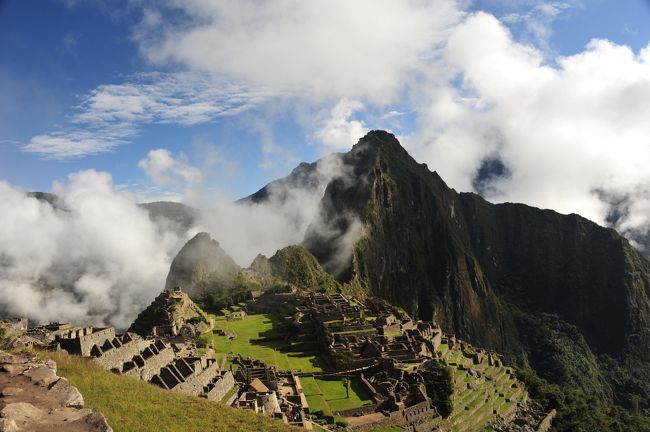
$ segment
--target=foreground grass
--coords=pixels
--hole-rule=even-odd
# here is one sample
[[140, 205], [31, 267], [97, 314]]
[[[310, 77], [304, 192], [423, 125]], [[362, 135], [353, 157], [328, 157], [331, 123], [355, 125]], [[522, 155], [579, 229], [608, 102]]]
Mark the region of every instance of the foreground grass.
[[260, 360], [281, 370], [292, 370], [296, 372], [315, 372], [322, 371], [325, 364], [315, 344], [309, 350], [305, 350], [305, 344], [301, 344], [298, 340], [293, 343], [287, 342], [274, 328], [274, 318], [269, 315], [248, 315], [244, 320], [228, 321], [223, 317], [217, 317], [214, 328], [225, 330], [235, 334], [235, 338], [231, 340], [224, 336], [208, 335], [202, 336], [213, 339], [207, 340], [208, 344], [212, 345], [217, 353], [236, 354]]
[[217, 402], [164, 390], [135, 379], [116, 375], [104, 370], [90, 360], [58, 353], [47, 353], [47, 357], [56, 361], [59, 375], [67, 378], [83, 395], [86, 406], [104, 414], [115, 432], [146, 432], [150, 431], [163, 432], [196, 432], [219, 431], [227, 432], [266, 431], [275, 432], [297, 430], [262, 415], [229, 407]]

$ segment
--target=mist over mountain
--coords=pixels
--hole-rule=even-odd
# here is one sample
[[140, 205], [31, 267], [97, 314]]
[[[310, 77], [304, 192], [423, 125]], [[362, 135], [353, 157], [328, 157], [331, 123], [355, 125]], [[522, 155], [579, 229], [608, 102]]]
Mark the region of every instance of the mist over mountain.
[[[383, 297], [421, 319], [435, 319], [447, 331], [480, 346], [506, 354], [516, 365], [533, 367], [546, 379], [579, 388], [604, 400], [615, 400], [630, 407], [632, 399], [647, 407], [650, 394], [650, 264], [642, 254], [614, 230], [596, 224], [576, 214], [567, 215], [515, 203], [491, 204], [475, 193], [459, 193], [448, 187], [440, 176], [412, 158], [391, 133], [374, 130], [361, 139], [349, 152], [340, 156], [341, 166], [325, 188], [317, 210], [300, 243], [351, 293]], [[262, 205], [269, 199], [267, 191], [279, 185], [310, 188], [301, 182], [314, 167], [305, 163], [288, 176], [242, 201]]]

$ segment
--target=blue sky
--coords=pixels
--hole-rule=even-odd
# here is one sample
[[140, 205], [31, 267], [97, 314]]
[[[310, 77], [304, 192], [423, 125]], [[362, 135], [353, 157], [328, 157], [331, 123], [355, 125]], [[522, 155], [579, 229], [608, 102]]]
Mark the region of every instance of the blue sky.
[[[301, 160], [311, 161], [332, 150], [343, 150], [354, 141], [346, 135], [372, 128], [387, 128], [404, 137], [406, 147], [436, 170], [438, 158], [426, 151], [424, 141], [434, 139], [422, 126], [430, 100], [418, 100], [417, 85], [439, 87], [417, 77], [407, 88], [389, 88], [384, 96], [381, 82], [356, 93], [356, 81], [343, 82], [328, 96], [327, 83], [303, 81], [293, 89], [275, 75], [268, 79], [238, 65], [223, 70], [199, 58], [223, 49], [212, 45], [198, 55], [174, 52], [159, 56], [169, 37], [179, 40], [189, 35], [184, 30], [209, 15], [202, 1], [189, 2], [196, 10], [157, 6], [165, 2], [112, 2], [102, 7], [91, 1], [60, 1], [12, 0], [0, 2], [0, 179], [27, 190], [49, 190], [53, 181], [64, 181], [69, 173], [90, 169], [110, 172], [116, 185], [153, 197], [182, 194], [187, 178], [172, 175], [165, 181], [155, 183], [139, 165], [152, 149], [167, 149], [176, 163], [201, 170], [203, 187], [224, 191], [235, 197], [251, 193], [270, 180], [286, 174]], [[513, 32], [513, 42], [533, 47], [544, 57], [543, 62], [554, 65], [559, 57], [580, 54], [591, 39], [599, 38], [630, 47], [636, 54], [650, 42], [650, 2], [641, 0], [615, 1], [593, 0], [558, 2], [488, 0], [453, 4], [460, 17], [447, 10], [451, 18], [440, 26], [451, 32], [472, 12], [485, 11], [498, 19], [501, 26]], [[89, 112], [89, 97], [105, 85], [155, 86], [156, 97], [166, 97], [165, 91], [174, 92], [163, 80], [178, 73], [199, 74], [195, 81], [176, 93], [178, 104], [215, 104], [204, 117], [191, 119], [169, 112], [169, 105], [151, 116], [144, 112], [127, 121], [103, 120], [80, 121], [74, 117]], [[97, 144], [71, 154], [60, 148], [53, 153], [28, 144], [41, 135], [67, 138], [82, 130], [84, 139], [95, 139]], [[347, 142], [325, 143], [329, 113], [338, 106], [341, 112], [337, 140], [344, 134]], [[473, 86], [466, 87], [467, 71], [447, 81], [461, 96], [480, 97]], [[226, 86], [236, 86], [246, 101], [234, 101]], [[451, 178], [451, 184], [462, 190], [470, 183]], [[223, 104], [234, 104], [232, 112], [218, 114]], [[474, 161], [459, 171], [475, 172], [478, 162]], [[200, 97], [216, 85], [215, 96]], [[340, 12], [362, 16], [363, 11], [349, 10]], [[110, 132], [98, 126], [97, 121], [109, 124]], [[298, 51], [294, 60], [299, 65], [304, 59]], [[181, 78], [174, 83], [182, 88], [187, 78]], [[182, 26], [173, 27], [174, 21], [184, 21]], [[403, 71], [396, 71], [394, 75], [401, 80]], [[347, 59], [333, 55], [330, 60]], [[233, 15], [247, 13], [238, 9]], [[423, 55], [416, 45], [417, 57]], [[213, 27], [222, 24], [216, 18]]]

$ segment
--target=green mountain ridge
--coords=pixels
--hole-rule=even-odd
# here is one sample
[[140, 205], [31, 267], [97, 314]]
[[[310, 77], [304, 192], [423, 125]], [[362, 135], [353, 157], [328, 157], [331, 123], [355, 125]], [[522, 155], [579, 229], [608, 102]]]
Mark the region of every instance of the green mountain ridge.
[[[473, 193], [458, 193], [447, 186], [438, 174], [412, 159], [391, 133], [373, 130], [342, 158], [351, 168], [352, 178], [336, 178], [328, 186], [321, 202], [319, 219], [327, 224], [316, 223], [308, 231], [304, 244], [323, 263], [329, 262], [336, 250], [333, 246], [345, 232], [347, 214], [357, 215], [364, 225], [364, 235], [356, 242], [348, 269], [339, 273], [339, 279], [357, 291], [384, 298], [423, 319], [436, 319], [447, 332], [455, 334], [475, 345], [500, 351], [521, 366], [532, 366], [551, 381], [573, 384], [629, 405], [630, 399], [641, 399], [647, 409], [650, 395], [648, 377], [650, 354], [650, 266], [645, 258], [614, 230], [602, 227], [577, 215], [565, 215], [520, 204], [492, 204]], [[604, 377], [608, 374], [595, 359], [603, 356], [615, 360], [632, 378], [622, 385]], [[539, 344], [548, 347], [547, 351], [538, 353]]]

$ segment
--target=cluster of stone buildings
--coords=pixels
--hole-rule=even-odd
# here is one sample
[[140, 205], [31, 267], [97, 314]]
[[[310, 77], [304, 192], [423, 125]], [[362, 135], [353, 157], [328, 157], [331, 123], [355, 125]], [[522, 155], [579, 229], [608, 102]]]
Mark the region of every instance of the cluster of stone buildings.
[[428, 432], [439, 430], [442, 420], [427, 394], [425, 383], [428, 365], [437, 361], [436, 351], [442, 340], [442, 331], [435, 323], [412, 320], [407, 314], [381, 300], [373, 299], [359, 301], [340, 294], [311, 293], [307, 294], [295, 293], [297, 319], [304, 331], [316, 333], [323, 351], [328, 354], [337, 371], [334, 375], [353, 377], [358, 377], [373, 400], [373, 405], [338, 413], [347, 417], [350, 427], [362, 431], [381, 427], [398, 426], [409, 432]]
[[[314, 334], [323, 353], [331, 359], [334, 369], [331, 378], [344, 377], [357, 379], [372, 398], [371, 405], [338, 413], [347, 418], [350, 428], [362, 431], [398, 425], [408, 432], [430, 432], [440, 430], [442, 419], [427, 393], [427, 385], [440, 359], [436, 351], [443, 340], [451, 348], [463, 342], [442, 335], [441, 329], [435, 323], [411, 319], [405, 312], [379, 299], [358, 300], [339, 294], [293, 292], [256, 296], [246, 307], [247, 312], [270, 311], [277, 306], [296, 305], [296, 322], [303, 332]], [[131, 328], [146, 328], [147, 334], [128, 332], [118, 335], [113, 327], [97, 328], [75, 328], [68, 324], [53, 324], [27, 329], [27, 323], [22, 321], [6, 323], [7, 331], [20, 332], [40, 345], [91, 358], [108, 371], [140, 379], [165, 389], [223, 402], [228, 405], [265, 414], [290, 424], [311, 430], [309, 407], [299, 377], [290, 372], [280, 371], [257, 360], [237, 356], [231, 361], [237, 368], [236, 372], [215, 360], [209, 349], [206, 355], [199, 355], [194, 342], [195, 331], [186, 333], [180, 330], [192, 323], [193, 306], [177, 288], [161, 292], [150, 308], [138, 317], [139, 323]], [[483, 351], [464, 350], [474, 363], [500, 367], [502, 362], [497, 356]], [[177, 305], [181, 305], [185, 314], [184, 323], [176, 323], [170, 313]], [[228, 315], [227, 320], [245, 319], [246, 310]], [[167, 322], [150, 322], [149, 318], [162, 316]], [[209, 324], [201, 310], [200, 325]]]
[[302, 298], [296, 309], [301, 323], [314, 328], [324, 349], [332, 359], [339, 371], [348, 371], [371, 367], [387, 360], [397, 366], [416, 367], [428, 360], [436, 357], [436, 351], [441, 342], [442, 330], [432, 322], [414, 321], [405, 313], [381, 300], [371, 299], [360, 302], [340, 294], [330, 294], [312, 293]]
[[312, 431], [312, 424], [306, 417], [309, 407], [299, 377], [288, 371], [280, 372], [275, 367], [271, 367], [258, 360], [248, 359], [239, 356], [234, 360], [238, 367], [235, 377], [243, 390], [235, 401], [233, 406], [238, 408], [247, 409], [266, 414], [281, 420], [291, 425], [301, 427]]
[[54, 342], [58, 348], [64, 349], [70, 353], [90, 357], [106, 369], [120, 374], [139, 378], [165, 389], [218, 401], [242, 409], [248, 409], [271, 416], [290, 424], [311, 430], [311, 424], [306, 417], [308, 406], [299, 378], [290, 372], [279, 372], [259, 361], [237, 357], [234, 362], [239, 366], [234, 375], [232, 369], [224, 370], [214, 358], [194, 354], [189, 355], [176, 344], [152, 337], [146, 339], [132, 333], [116, 335], [113, 328], [87, 328], [68, 330], [55, 336]]

